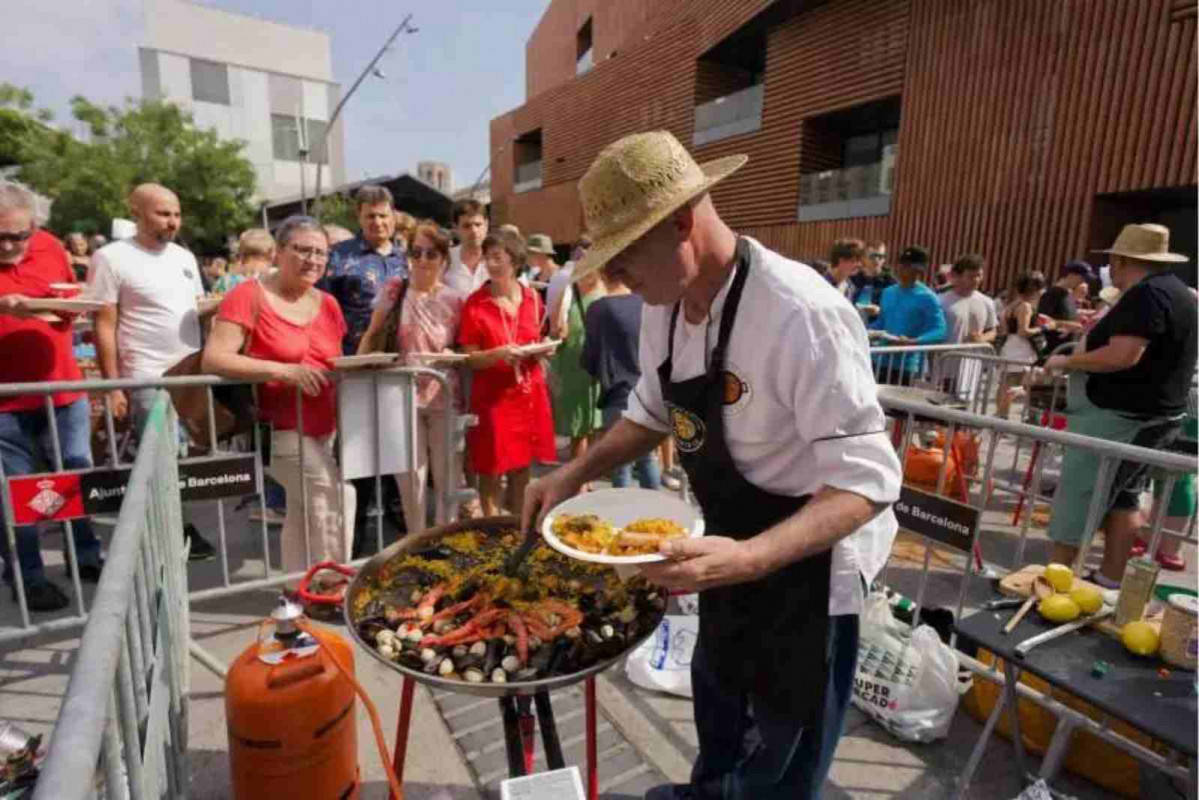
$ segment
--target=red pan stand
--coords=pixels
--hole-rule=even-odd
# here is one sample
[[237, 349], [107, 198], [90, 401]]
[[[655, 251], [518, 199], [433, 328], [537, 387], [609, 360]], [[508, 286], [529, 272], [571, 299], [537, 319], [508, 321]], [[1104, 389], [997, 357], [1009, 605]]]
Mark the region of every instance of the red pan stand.
[[[531, 696], [506, 696], [498, 700], [503, 723], [510, 778], [531, 774], [535, 758], [535, 732], [539, 726], [548, 770], [563, 769], [565, 764], [549, 695], [546, 691]], [[587, 768], [586, 773], [587, 796], [589, 800], [599, 800], [597, 752], [597, 707], [594, 675], [585, 679], [586, 747]], [[393, 763], [398, 781], [402, 784], [415, 683], [410, 677], [404, 676]], [[390, 800], [403, 800], [392, 795]]]

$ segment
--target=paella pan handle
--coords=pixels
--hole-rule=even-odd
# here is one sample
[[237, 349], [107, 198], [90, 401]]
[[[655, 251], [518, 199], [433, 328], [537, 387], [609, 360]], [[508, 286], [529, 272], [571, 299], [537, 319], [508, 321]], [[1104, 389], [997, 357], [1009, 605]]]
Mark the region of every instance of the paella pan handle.
[[313, 593], [309, 589], [312, 579], [317, 573], [327, 570], [337, 572], [349, 578], [353, 578], [357, 572], [354, 568], [329, 560], [319, 562], [311, 566], [299, 582], [297, 593], [300, 599], [306, 604], [337, 606], [341, 604], [344, 596], [345, 582], [337, 586], [329, 594]]

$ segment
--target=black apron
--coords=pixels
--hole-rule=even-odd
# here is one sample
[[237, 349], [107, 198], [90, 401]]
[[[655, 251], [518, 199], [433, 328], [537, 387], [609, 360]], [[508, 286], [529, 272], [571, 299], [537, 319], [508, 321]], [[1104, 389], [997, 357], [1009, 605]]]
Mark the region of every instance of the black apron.
[[[776, 710], [785, 710], [806, 726], [821, 719], [827, 675], [826, 650], [830, 588], [831, 550], [788, 566], [758, 581], [703, 591], [700, 595], [700, 646], [721, 683], [751, 695], [756, 703], [766, 703]], [[736, 250], [736, 273], [724, 304], [718, 338], [706, 374], [682, 382], [672, 382], [673, 343], [681, 302], [675, 306], [670, 322], [667, 358], [657, 369], [679, 456], [705, 517], [705, 534], [747, 540], [797, 512], [810, 498], [777, 495], [755, 486], [740, 473], [730, 453], [726, 439], [723, 407], [726, 401], [726, 382], [736, 380], [725, 372], [725, 354], [750, 266], [749, 244], [739, 238]]]

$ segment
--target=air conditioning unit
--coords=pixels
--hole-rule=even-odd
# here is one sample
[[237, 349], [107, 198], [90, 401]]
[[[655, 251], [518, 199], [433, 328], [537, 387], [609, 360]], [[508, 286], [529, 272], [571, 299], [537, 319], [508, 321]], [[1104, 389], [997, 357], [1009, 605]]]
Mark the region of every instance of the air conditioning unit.
[[891, 144], [883, 147], [882, 152], [881, 166], [879, 173], [878, 193], [884, 195], [892, 194], [894, 187], [896, 162], [897, 156], [897, 144]]

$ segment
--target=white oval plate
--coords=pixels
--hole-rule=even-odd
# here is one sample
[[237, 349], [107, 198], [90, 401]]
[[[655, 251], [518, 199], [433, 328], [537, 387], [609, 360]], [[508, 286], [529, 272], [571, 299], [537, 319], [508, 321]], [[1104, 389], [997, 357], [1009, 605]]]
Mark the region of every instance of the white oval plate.
[[542, 536], [551, 547], [566, 556], [588, 562], [615, 565], [654, 563], [664, 561], [665, 557], [659, 554], [620, 556], [590, 553], [571, 547], [556, 536], [552, 530], [553, 522], [560, 514], [593, 514], [620, 529], [636, 520], [646, 518], [661, 518], [673, 520], [688, 531], [689, 536], [696, 537], [704, 534], [704, 521], [698, 509], [686, 503], [675, 495], [664, 492], [635, 488], [606, 489], [578, 495], [558, 505], [543, 519]]

